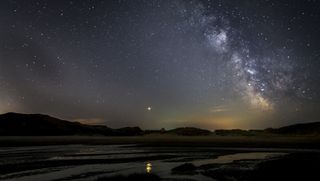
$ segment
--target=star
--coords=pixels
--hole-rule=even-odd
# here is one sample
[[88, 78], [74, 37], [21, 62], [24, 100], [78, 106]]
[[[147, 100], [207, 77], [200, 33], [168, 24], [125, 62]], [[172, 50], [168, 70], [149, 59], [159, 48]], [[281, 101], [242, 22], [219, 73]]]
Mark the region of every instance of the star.
[[[134, 120], [130, 124], [143, 127], [158, 128], [166, 120], [164, 127], [182, 126], [193, 124], [202, 127], [212, 125], [211, 129], [216, 129], [218, 124], [217, 119], [223, 116], [228, 120], [239, 119], [236, 126], [262, 128], [267, 124], [267, 119], [272, 120], [273, 126], [284, 125], [293, 120], [308, 121], [320, 116], [320, 111], [311, 111], [320, 109], [319, 60], [319, 13], [315, 7], [320, 7], [320, 1], [306, 1], [297, 9], [294, 3], [278, 3], [274, 0], [263, 2], [252, 2], [250, 6], [245, 3], [217, 1], [188, 1], [174, 0], [170, 1], [150, 0], [146, 3], [133, 3], [129, 1], [105, 1], [101, 0], [77, 2], [73, 1], [65, 1], [57, 3], [44, 0], [27, 3], [23, 0], [0, 1], [0, 7], [11, 7], [1, 9], [0, 80], [0, 113], [10, 112], [35, 112], [53, 114], [66, 119], [77, 117], [100, 117], [111, 127], [128, 126], [119, 120]], [[211, 111], [209, 116], [204, 109], [221, 104], [226, 111]], [[299, 107], [299, 116], [288, 114], [295, 111], [295, 107]]]

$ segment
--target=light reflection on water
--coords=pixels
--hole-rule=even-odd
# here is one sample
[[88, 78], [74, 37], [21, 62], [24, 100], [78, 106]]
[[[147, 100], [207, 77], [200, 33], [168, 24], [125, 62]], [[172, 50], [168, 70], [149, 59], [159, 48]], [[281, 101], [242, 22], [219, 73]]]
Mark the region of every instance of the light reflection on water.
[[146, 165], [146, 173], [151, 173], [152, 168], [152, 164], [149, 162], [147, 162]]

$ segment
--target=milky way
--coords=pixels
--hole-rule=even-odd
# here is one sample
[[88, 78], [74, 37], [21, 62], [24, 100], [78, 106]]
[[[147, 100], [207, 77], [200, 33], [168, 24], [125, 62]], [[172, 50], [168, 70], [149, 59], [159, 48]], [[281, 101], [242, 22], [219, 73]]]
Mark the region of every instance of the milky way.
[[0, 113], [11, 111], [17, 112], [50, 114], [61, 118], [93, 124], [104, 124], [114, 127], [139, 125], [144, 128], [169, 128], [181, 126], [196, 126], [209, 129], [226, 128], [258, 128], [273, 127], [300, 122], [307, 122], [319, 120], [320, 98], [319, 94], [320, 66], [320, 36], [320, 2], [311, 0], [307, 1], [216, 1], [162, 1], [154, 0], [142, 1], [96, 1], [92, 0], [72, 1], [16, 1], [6, 0], [0, 2]]

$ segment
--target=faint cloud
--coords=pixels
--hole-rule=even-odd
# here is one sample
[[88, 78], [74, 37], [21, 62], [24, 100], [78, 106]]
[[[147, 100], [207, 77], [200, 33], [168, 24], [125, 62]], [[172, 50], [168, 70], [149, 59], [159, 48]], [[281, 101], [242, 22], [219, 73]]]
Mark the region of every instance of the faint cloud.
[[212, 113], [226, 112], [230, 109], [226, 108], [226, 106], [222, 105], [218, 106], [216, 106], [210, 109], [211, 114]]
[[83, 124], [96, 125], [104, 125], [106, 123], [105, 119], [97, 118], [77, 118], [79, 119], [74, 119], [71, 121], [78, 122], [79, 122]]

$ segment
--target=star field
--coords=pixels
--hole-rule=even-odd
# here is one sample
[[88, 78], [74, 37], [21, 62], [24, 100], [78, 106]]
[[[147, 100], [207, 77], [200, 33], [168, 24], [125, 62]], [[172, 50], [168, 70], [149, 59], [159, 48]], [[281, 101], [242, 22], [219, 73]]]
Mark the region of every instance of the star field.
[[86, 0], [74, 1], [5, 0], [0, 2], [0, 113], [10, 112], [43, 113], [70, 120], [94, 124], [105, 124], [112, 127], [137, 126], [144, 128], [171, 128], [181, 126], [196, 126], [209, 129], [228, 128], [256, 128], [275, 127], [300, 122], [307, 122], [319, 120], [320, 90], [319, 82], [320, 78], [320, 3], [315, 0], [274, 1], [270, 0], [258, 1], [215, 0], [199, 1], [176, 0], [172, 1], [146, 0], [129, 1], [123, 0], [115, 1]]

